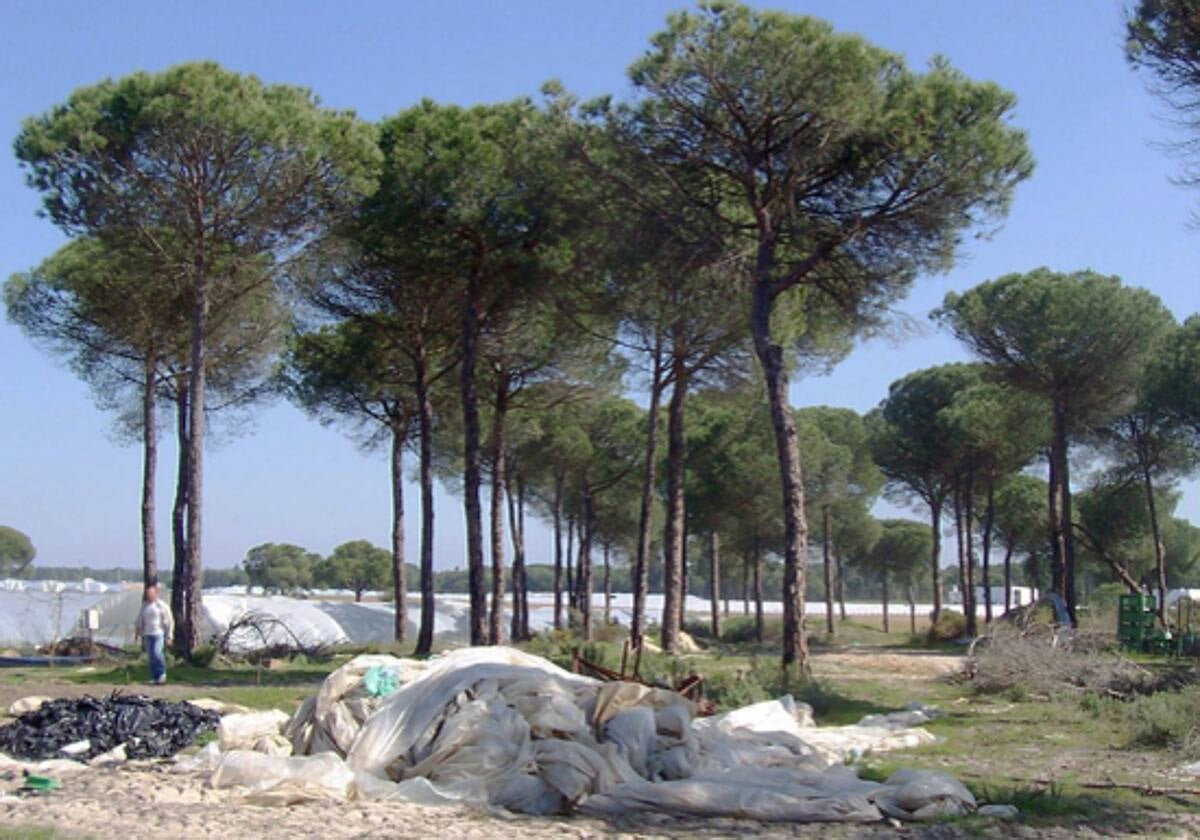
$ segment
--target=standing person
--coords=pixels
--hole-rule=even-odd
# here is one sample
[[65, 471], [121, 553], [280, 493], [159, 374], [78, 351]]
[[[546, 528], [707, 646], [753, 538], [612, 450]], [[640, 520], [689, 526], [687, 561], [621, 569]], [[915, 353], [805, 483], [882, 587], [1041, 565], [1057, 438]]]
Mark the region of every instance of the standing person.
[[143, 640], [148, 654], [151, 682], [155, 684], [164, 684], [166, 680], [165, 646], [171, 643], [174, 627], [173, 617], [169, 606], [164, 602], [159, 600], [157, 584], [151, 584], [144, 589], [143, 604], [136, 623], [136, 636]]

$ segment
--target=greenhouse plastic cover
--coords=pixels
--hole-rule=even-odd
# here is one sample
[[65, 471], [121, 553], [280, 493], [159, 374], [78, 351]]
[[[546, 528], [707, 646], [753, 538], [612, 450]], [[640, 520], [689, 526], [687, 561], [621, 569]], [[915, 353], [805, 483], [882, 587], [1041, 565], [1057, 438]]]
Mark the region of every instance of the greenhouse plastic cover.
[[[807, 708], [788, 697], [697, 720], [692, 702], [673, 692], [626, 682], [604, 683], [565, 671], [546, 660], [511, 648], [464, 648], [424, 662], [383, 657], [358, 657], [330, 675], [318, 696], [305, 702], [286, 728], [298, 755], [282, 757], [242, 749], [219, 753], [212, 746], [179, 766], [185, 771], [209, 773], [210, 785], [238, 789], [243, 802], [286, 805], [313, 799], [389, 799], [423, 803], [490, 805], [528, 814], [581, 813], [604, 817], [646, 810], [690, 817], [726, 816], [760, 820], [874, 822], [886, 817], [925, 819], [972, 812], [977, 806], [969, 791], [952, 777], [932, 771], [899, 771], [883, 783], [861, 780], [845, 760], [864, 748], [889, 750], [897, 732], [916, 733], [899, 722], [913, 717], [879, 718], [866, 727], [815, 728]], [[374, 667], [393, 668], [400, 686], [358, 721], [345, 705], [362, 699], [361, 676]]]
[[[244, 587], [227, 587], [203, 591], [203, 635], [207, 638], [222, 634], [237, 617], [253, 612], [285, 624], [291, 635], [276, 626], [264, 639], [250, 628], [230, 641], [234, 648], [248, 649], [298, 641], [304, 646], [360, 645], [391, 642], [394, 637], [394, 607], [390, 602], [348, 600], [349, 593], [333, 590], [313, 592], [303, 598], [261, 594], [261, 590]], [[10, 580], [0, 580], [0, 645], [8, 647], [34, 647], [83, 633], [83, 613], [90, 608], [99, 611], [100, 629], [92, 635], [97, 641], [117, 646], [134, 644], [134, 623], [141, 604], [141, 585], [108, 585], [88, 580], [76, 583]], [[441, 641], [466, 642], [469, 638], [469, 602], [466, 595], [448, 594], [435, 597], [434, 636]], [[537, 633], [553, 626], [553, 599], [550, 593], [530, 593], [530, 630]], [[611, 618], [618, 624], [629, 625], [633, 597], [625, 592], [613, 595]], [[409, 630], [415, 636], [420, 618], [420, 599], [410, 595], [407, 606]], [[689, 595], [687, 610], [708, 612], [709, 601]], [[850, 613], [878, 610], [878, 605], [847, 604]], [[661, 610], [661, 595], [648, 596], [647, 610]], [[603, 594], [594, 595], [594, 609], [603, 610]], [[766, 612], [777, 612], [778, 601], [764, 603]], [[819, 612], [823, 605], [814, 603], [811, 608]]]

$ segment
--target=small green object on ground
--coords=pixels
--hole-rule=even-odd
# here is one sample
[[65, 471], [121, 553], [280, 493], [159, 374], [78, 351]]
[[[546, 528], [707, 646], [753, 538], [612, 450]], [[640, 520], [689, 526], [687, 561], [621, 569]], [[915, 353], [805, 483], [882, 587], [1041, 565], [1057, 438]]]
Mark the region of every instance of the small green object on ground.
[[60, 789], [61, 785], [58, 781], [50, 777], [31, 774], [26, 774], [24, 778], [24, 783], [21, 789], [27, 791], [41, 793]]

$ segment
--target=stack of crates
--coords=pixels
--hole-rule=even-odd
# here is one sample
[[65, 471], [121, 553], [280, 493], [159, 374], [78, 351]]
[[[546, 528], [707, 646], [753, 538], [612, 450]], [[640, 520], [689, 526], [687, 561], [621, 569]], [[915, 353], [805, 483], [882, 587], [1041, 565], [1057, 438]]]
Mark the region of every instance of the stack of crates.
[[1119, 599], [1119, 615], [1118, 640], [1123, 647], [1133, 650], [1144, 651], [1148, 642], [1154, 634], [1157, 620], [1155, 609], [1156, 604], [1153, 596], [1141, 594], [1135, 595], [1122, 595]]

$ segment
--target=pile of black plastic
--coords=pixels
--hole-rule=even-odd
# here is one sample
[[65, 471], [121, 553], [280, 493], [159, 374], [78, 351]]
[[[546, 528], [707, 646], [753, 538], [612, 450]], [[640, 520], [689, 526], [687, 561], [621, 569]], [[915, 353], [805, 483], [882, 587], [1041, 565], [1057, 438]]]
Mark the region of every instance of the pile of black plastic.
[[[22, 759], [33, 760], [68, 757], [84, 761], [123, 745], [128, 758], [169, 757], [189, 745], [200, 735], [215, 729], [220, 719], [218, 713], [202, 709], [185, 702], [174, 702], [137, 695], [114, 694], [106, 698], [62, 698], [46, 702], [40, 707], [19, 717], [16, 721], [0, 728], [0, 752]], [[62, 748], [79, 745], [65, 753]]]

